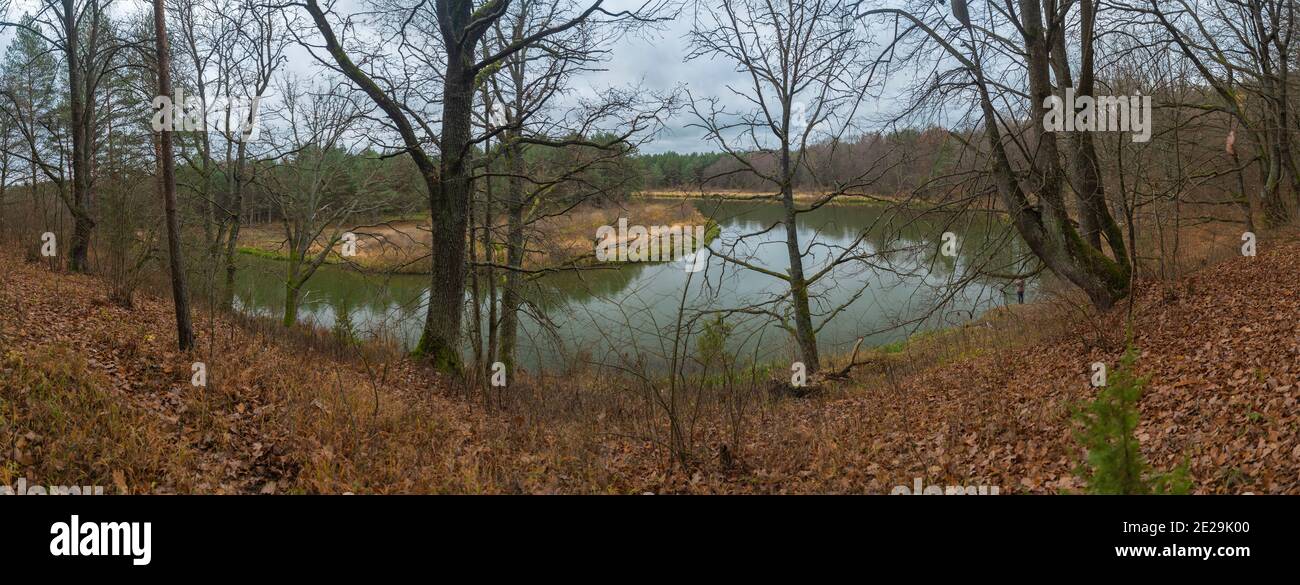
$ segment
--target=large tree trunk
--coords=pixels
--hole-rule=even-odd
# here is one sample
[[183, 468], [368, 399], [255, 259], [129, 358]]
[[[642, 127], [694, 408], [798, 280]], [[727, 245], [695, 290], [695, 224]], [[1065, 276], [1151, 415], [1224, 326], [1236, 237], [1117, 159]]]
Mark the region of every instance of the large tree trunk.
[[75, 0], [63, 0], [63, 24], [66, 37], [65, 50], [69, 76], [69, 104], [71, 128], [73, 185], [70, 201], [66, 200], [73, 219], [73, 235], [70, 247], [69, 269], [74, 272], [85, 272], [89, 270], [88, 251], [95, 224], [90, 213], [90, 162], [87, 123], [93, 124], [93, 116], [88, 115], [86, 97], [83, 93], [84, 83], [79, 39], [80, 31]]
[[[1285, 63], [1291, 58], [1286, 44], [1279, 45], [1280, 52], [1275, 61], [1272, 40], [1265, 39], [1257, 49], [1256, 59], [1260, 70], [1259, 85], [1263, 94], [1267, 97], [1264, 108], [1272, 123], [1264, 126], [1262, 133], [1268, 144], [1268, 154], [1265, 158], [1267, 168], [1262, 197], [1262, 206], [1266, 227], [1278, 227], [1284, 225], [1290, 220], [1287, 202], [1281, 190], [1283, 180], [1291, 166], [1290, 141], [1287, 111], [1291, 106], [1287, 101], [1286, 85], [1292, 81], [1285, 76], [1290, 69], [1283, 65], [1279, 76], [1275, 63]], [[1283, 24], [1270, 18], [1266, 20], [1264, 11], [1269, 9], [1261, 2], [1249, 2], [1247, 5], [1256, 31], [1268, 31], [1271, 20], [1274, 36], [1280, 32], [1276, 29]]]
[[[1300, 214], [1300, 171], [1297, 167], [1294, 151], [1292, 146], [1291, 117], [1289, 112], [1291, 101], [1289, 87], [1291, 78], [1290, 59], [1282, 58], [1279, 63], [1280, 67], [1279, 78], [1282, 82], [1278, 83], [1278, 95], [1277, 106], [1279, 150], [1283, 165], [1290, 180], [1290, 188], [1297, 205], [1296, 212]], [[1279, 50], [1289, 48], [1289, 44], [1280, 44], [1281, 40], [1276, 40]]]
[[[1088, 244], [1097, 249], [1102, 249], [1101, 232], [1097, 216], [1097, 208], [1104, 210], [1105, 198], [1099, 175], [1099, 166], [1091, 133], [1079, 132], [1070, 135], [1066, 140], [1072, 152], [1071, 161], [1072, 187], [1078, 212], [1079, 230], [1081, 235]], [[1093, 29], [1095, 18], [1090, 0], [1081, 0], [1080, 39], [1081, 48], [1080, 71], [1076, 95], [1092, 97], [1094, 89], [1093, 65]], [[1066, 45], [1066, 34], [1052, 35], [1051, 62], [1060, 90], [1060, 98], [1065, 99], [1064, 90], [1074, 86], [1074, 78]], [[1048, 14], [1055, 12], [1055, 1], [1048, 0]]]
[[[1130, 270], [1130, 263], [1121, 230], [1107, 208], [1105, 188], [1101, 178], [1101, 167], [1092, 134], [1087, 132], [1079, 132], [1074, 135], [1076, 140], [1068, 144], [1074, 175], [1073, 186], [1076, 196], [1081, 234], [1088, 245], [1099, 251], [1103, 250], [1103, 236], [1116, 262], [1126, 270]], [[1095, 97], [1095, 30], [1096, 12], [1093, 0], [1081, 0], [1081, 38], [1082, 54], [1077, 95]], [[1062, 85], [1068, 85], [1070, 81], [1068, 58], [1064, 42], [1065, 34], [1054, 34], [1054, 38], [1058, 44], [1053, 62], [1059, 63], [1058, 80]], [[1126, 194], [1120, 193], [1121, 200]]]
[[[178, 337], [178, 346], [183, 352], [191, 349], [194, 342], [188, 300], [188, 293], [179, 238], [179, 227], [176, 209], [176, 191], [171, 129], [162, 129], [159, 138], [159, 163], [160, 169], [159, 188], [164, 202], [171, 280]], [[159, 94], [165, 96], [173, 96], [170, 72], [170, 55], [166, 30], [163, 0], [154, 0], [154, 20], [156, 39]]]
[[[430, 186], [429, 194], [432, 226], [432, 269], [430, 293], [425, 326], [415, 354], [428, 358], [438, 370], [460, 373], [463, 367], [460, 356], [462, 315], [464, 306], [465, 259], [468, 218], [467, 208], [471, 191], [471, 174], [469, 165], [474, 78], [469, 62], [471, 55], [449, 40], [447, 44], [448, 60], [445, 76], [439, 177], [426, 175], [425, 180]], [[470, 6], [468, 2], [455, 2], [451, 7], [456, 12], [447, 17], [462, 24], [468, 22]]]
[[[507, 270], [504, 275], [504, 280], [501, 298], [498, 359], [504, 364], [507, 373], [513, 373], [517, 360], [519, 319], [518, 315], [523, 303], [520, 274], [515, 270]], [[521, 268], [524, 256], [524, 243], [522, 223], [523, 207], [512, 205], [508, 211], [507, 264], [512, 268]]]
[[[470, 307], [471, 311], [470, 330], [475, 379], [491, 368], [484, 363], [483, 341], [482, 294], [480, 283], [482, 274], [480, 270], [471, 269], [468, 273], [470, 293]], [[474, 241], [476, 227], [472, 225], [475, 216], [474, 199], [470, 199], [468, 210], [468, 214], [471, 219], [471, 223], [469, 235], [470, 243], [469, 251], [471, 264], [478, 261], [478, 253]]]
[[439, 21], [449, 38], [444, 38], [448, 58], [444, 80], [441, 152], [436, 165], [427, 154], [403, 107], [374, 82], [346, 53], [316, 0], [307, 0], [305, 7], [321, 33], [326, 47], [340, 70], [376, 103], [395, 126], [428, 189], [432, 229], [432, 253], [430, 291], [426, 320], [415, 354], [426, 359], [440, 370], [458, 373], [463, 369], [459, 355], [465, 274], [465, 257], [468, 198], [470, 194], [470, 175], [466, 160], [469, 150], [474, 74], [468, 61], [473, 55], [461, 47], [473, 47], [475, 43], [456, 36], [463, 33], [471, 20], [471, 2], [462, 0], [439, 5]]
[[1281, 192], [1282, 174], [1282, 152], [1278, 142], [1281, 138], [1272, 132], [1265, 132], [1265, 136], [1272, 137], [1267, 156], [1261, 167], [1261, 171], [1263, 182], [1261, 189], [1260, 197], [1265, 226], [1271, 228], [1282, 226], [1290, 220], [1286, 202]]
[[[73, 228], [68, 269], [73, 272], [90, 272], [88, 252], [95, 224], [83, 207], [84, 198], [77, 196], [74, 191], [74, 199], [77, 207], [72, 211], [73, 221]], [[76, 180], [74, 176], [74, 189], [79, 188], [75, 185]]]
[[[1030, 188], [1038, 194], [1039, 209], [1033, 207], [1014, 174], [1000, 134], [999, 121], [981, 71], [976, 70], [985, 128], [994, 157], [994, 176], [998, 191], [1019, 233], [1034, 252], [1053, 272], [1082, 289], [1096, 307], [1106, 309], [1127, 293], [1130, 270], [1117, 227], [1107, 237], [1118, 260], [1113, 260], [1087, 242], [1074, 227], [1066, 211], [1061, 192], [1063, 186], [1056, 133], [1039, 131], [1038, 156], [1031, 161], [1035, 167]], [[1023, 35], [1027, 52], [1032, 120], [1042, 121], [1048, 113], [1044, 102], [1053, 92], [1049, 74], [1049, 44], [1045, 32], [1039, 0], [1020, 0], [1023, 22]], [[1103, 203], [1098, 206], [1090, 206], [1089, 215], [1099, 221], [1103, 233], [1111, 231], [1105, 224], [1115, 225]], [[1100, 192], [1093, 189], [1090, 198]], [[1084, 156], [1095, 161], [1095, 150], [1091, 157]]]

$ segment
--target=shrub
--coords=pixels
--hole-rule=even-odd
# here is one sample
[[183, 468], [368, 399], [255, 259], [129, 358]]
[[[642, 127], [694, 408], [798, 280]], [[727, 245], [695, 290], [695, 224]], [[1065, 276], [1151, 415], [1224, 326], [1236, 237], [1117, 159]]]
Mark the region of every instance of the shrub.
[[1136, 350], [1130, 347], [1095, 399], [1081, 409], [1075, 417], [1082, 427], [1076, 431], [1076, 438], [1086, 450], [1086, 459], [1081, 463], [1078, 473], [1085, 481], [1089, 494], [1187, 494], [1191, 486], [1186, 462], [1169, 472], [1164, 473], [1153, 471], [1141, 453], [1135, 432], [1140, 416], [1137, 405], [1148, 378], [1135, 375]]

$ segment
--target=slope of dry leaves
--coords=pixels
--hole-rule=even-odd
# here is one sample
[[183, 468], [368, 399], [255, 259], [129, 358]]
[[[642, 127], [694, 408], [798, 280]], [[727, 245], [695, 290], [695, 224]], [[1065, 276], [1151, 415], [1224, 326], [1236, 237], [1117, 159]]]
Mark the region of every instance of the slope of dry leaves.
[[[1071, 409], [1091, 396], [1090, 363], [1116, 364], [1124, 348], [1125, 305], [1093, 320], [1071, 320], [1046, 340], [970, 355], [899, 378], [871, 377], [818, 398], [765, 403], [745, 416], [738, 445], [723, 412], [706, 415], [692, 430], [699, 453], [688, 469], [679, 468], [647, 430], [663, 421], [628, 416], [621, 402], [549, 417], [516, 409], [493, 410], [457, 396], [452, 385], [405, 361], [342, 359], [224, 319], [202, 317], [198, 353], [184, 356], [174, 351], [170, 302], [143, 296], [131, 310], [107, 303], [102, 284], [93, 277], [61, 274], [0, 256], [0, 485], [25, 476], [30, 484], [106, 484], [111, 492], [292, 493], [384, 492], [781, 493], [887, 493], [895, 485], [998, 485], [1005, 492], [1054, 493], [1081, 489], [1073, 471], [1080, 457], [1071, 435]], [[1300, 493], [1300, 242], [1262, 246], [1258, 257], [1229, 260], [1176, 282], [1150, 285], [1136, 293], [1133, 306], [1139, 369], [1152, 378], [1141, 403], [1141, 448], [1159, 469], [1189, 461], [1197, 493]], [[192, 361], [205, 361], [211, 381], [206, 389], [189, 384]]]
[[[925, 485], [998, 485], [1005, 492], [1058, 493], [1083, 489], [1073, 473], [1082, 455], [1073, 441], [1070, 417], [1075, 407], [1095, 394], [1090, 385], [1090, 364], [1100, 361], [1114, 368], [1123, 352], [1126, 306], [1120, 306], [1095, 322], [1081, 321], [1051, 341], [996, 352], [936, 368], [894, 384], [874, 384], [846, 399], [795, 405], [762, 427], [745, 450], [749, 472], [716, 488], [725, 490], [737, 484], [760, 491], [821, 492], [884, 492], [920, 477]], [[1133, 304], [1139, 371], [1151, 378], [1140, 404], [1139, 440], [1152, 465], [1163, 470], [1188, 460], [1197, 493], [1300, 493], [1300, 245], [1292, 242], [1262, 249], [1258, 257], [1232, 259], [1168, 285], [1153, 285], [1136, 293]]]
[[[436, 388], [430, 389], [430, 376], [399, 360], [383, 370], [337, 359], [216, 317], [197, 315], [198, 350], [191, 356], [176, 352], [171, 303], [141, 295], [130, 310], [108, 303], [102, 283], [93, 277], [52, 273], [42, 266], [0, 256], [0, 485], [12, 485], [21, 476], [31, 485], [102, 485], [111, 493], [195, 493], [490, 492], [543, 489], [526, 482], [515, 486], [499, 469], [524, 477], [545, 476], [503, 443], [512, 435], [506, 422], [483, 416], [461, 401], [448, 399]], [[191, 364], [199, 360], [207, 365], [208, 386], [191, 385]]]

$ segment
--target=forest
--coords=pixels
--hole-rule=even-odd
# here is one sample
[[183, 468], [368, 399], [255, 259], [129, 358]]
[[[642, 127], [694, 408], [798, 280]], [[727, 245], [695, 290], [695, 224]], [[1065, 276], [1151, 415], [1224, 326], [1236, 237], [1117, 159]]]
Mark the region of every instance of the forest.
[[521, 0], [4, 0], [0, 29], [0, 485], [100, 485], [115, 493], [931, 493], [1141, 494], [1300, 493], [1300, 233], [1300, 15], [1293, 0]]

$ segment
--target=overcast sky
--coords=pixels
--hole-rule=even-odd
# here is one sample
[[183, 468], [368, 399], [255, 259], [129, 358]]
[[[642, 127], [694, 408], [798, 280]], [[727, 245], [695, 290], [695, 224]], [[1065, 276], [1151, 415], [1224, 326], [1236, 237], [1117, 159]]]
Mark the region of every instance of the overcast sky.
[[[697, 59], [685, 62], [688, 41], [686, 37], [693, 25], [691, 13], [683, 11], [663, 27], [663, 31], [650, 31], [643, 35], [623, 38], [612, 49], [608, 70], [588, 76], [588, 83], [596, 87], [642, 83], [647, 88], [665, 90], [682, 85], [698, 97], [716, 96], [728, 98], [730, 93], [725, 86], [747, 83], [747, 79], [735, 71], [733, 64], [715, 60]], [[697, 128], [686, 128], [687, 124], [695, 119], [687, 112], [681, 112], [669, 125], [669, 129], [641, 150], [648, 152], [702, 152], [719, 150], [716, 146], [702, 140], [702, 131]], [[613, 7], [634, 4], [626, 0], [615, 0]]]
[[[701, 58], [686, 62], [687, 35], [694, 24], [688, 1], [670, 22], [662, 23], [660, 30], [646, 31], [619, 39], [610, 49], [609, 59], [605, 64], [606, 70], [585, 75], [576, 80], [576, 93], [589, 95], [600, 89], [638, 84], [649, 89], [660, 90], [682, 87], [698, 97], [720, 97], [725, 106], [742, 106], [726, 87], [728, 83], [742, 89], [749, 83], [748, 77], [736, 72], [733, 63]], [[680, 152], [700, 152], [718, 150], [716, 146], [702, 140], [702, 131], [686, 126], [695, 119], [689, 112], [683, 111], [668, 123], [668, 130], [641, 150], [650, 153], [672, 150]], [[308, 76], [318, 72], [317, 66], [305, 49], [296, 46], [289, 54], [289, 69]], [[607, 0], [605, 6], [612, 11], [637, 8], [643, 0]], [[24, 9], [32, 10], [36, 4], [35, 0], [13, 0], [9, 17], [16, 19]], [[142, 0], [116, 0], [117, 10], [148, 10], [148, 4]], [[346, 14], [365, 4], [362, 0], [343, 0], [335, 6], [339, 13]], [[0, 50], [7, 46], [14, 33], [7, 29], [0, 37]], [[863, 105], [868, 112], [878, 111], [881, 105], [872, 101]]]
[[[737, 71], [734, 62], [702, 57], [685, 62], [689, 41], [687, 37], [695, 23], [689, 0], [671, 22], [664, 23], [662, 30], [622, 39], [613, 46], [607, 71], [587, 76], [586, 82], [597, 87], [640, 83], [649, 88], [665, 90], [681, 85], [697, 98], [717, 97], [729, 109], [751, 110], [751, 105], [737, 98], [727, 85], [743, 92], [753, 84], [750, 77]], [[687, 127], [696, 118], [688, 111], [682, 111], [670, 122], [668, 130], [641, 151], [651, 153], [668, 151], [687, 152], [719, 151], [717, 146], [703, 140], [703, 133], [700, 129]], [[633, 9], [645, 0], [606, 0], [610, 10]], [[882, 104], [869, 98], [861, 110], [868, 115], [881, 111]], [[893, 80], [900, 85], [903, 80]]]
[[[733, 64], [699, 58], [686, 64], [687, 35], [693, 26], [691, 13], [683, 9], [671, 21], [662, 23], [659, 30], [648, 30], [621, 38], [611, 47], [608, 61], [602, 65], [606, 70], [583, 75], [576, 81], [575, 94], [589, 95], [606, 88], [639, 85], [652, 90], [668, 90], [681, 85], [698, 96], [717, 96], [727, 98], [726, 84], [746, 84], [749, 79], [735, 72]], [[668, 124], [669, 128], [641, 151], [653, 153], [671, 150], [681, 152], [704, 152], [719, 149], [701, 139], [702, 131], [685, 126], [695, 119], [687, 112], [681, 112]], [[608, 0], [602, 5], [612, 12], [636, 9], [645, 0]], [[310, 55], [300, 47], [290, 56], [293, 68], [309, 69]], [[343, 0], [336, 5], [337, 12], [346, 13], [360, 4], [355, 0]]]

